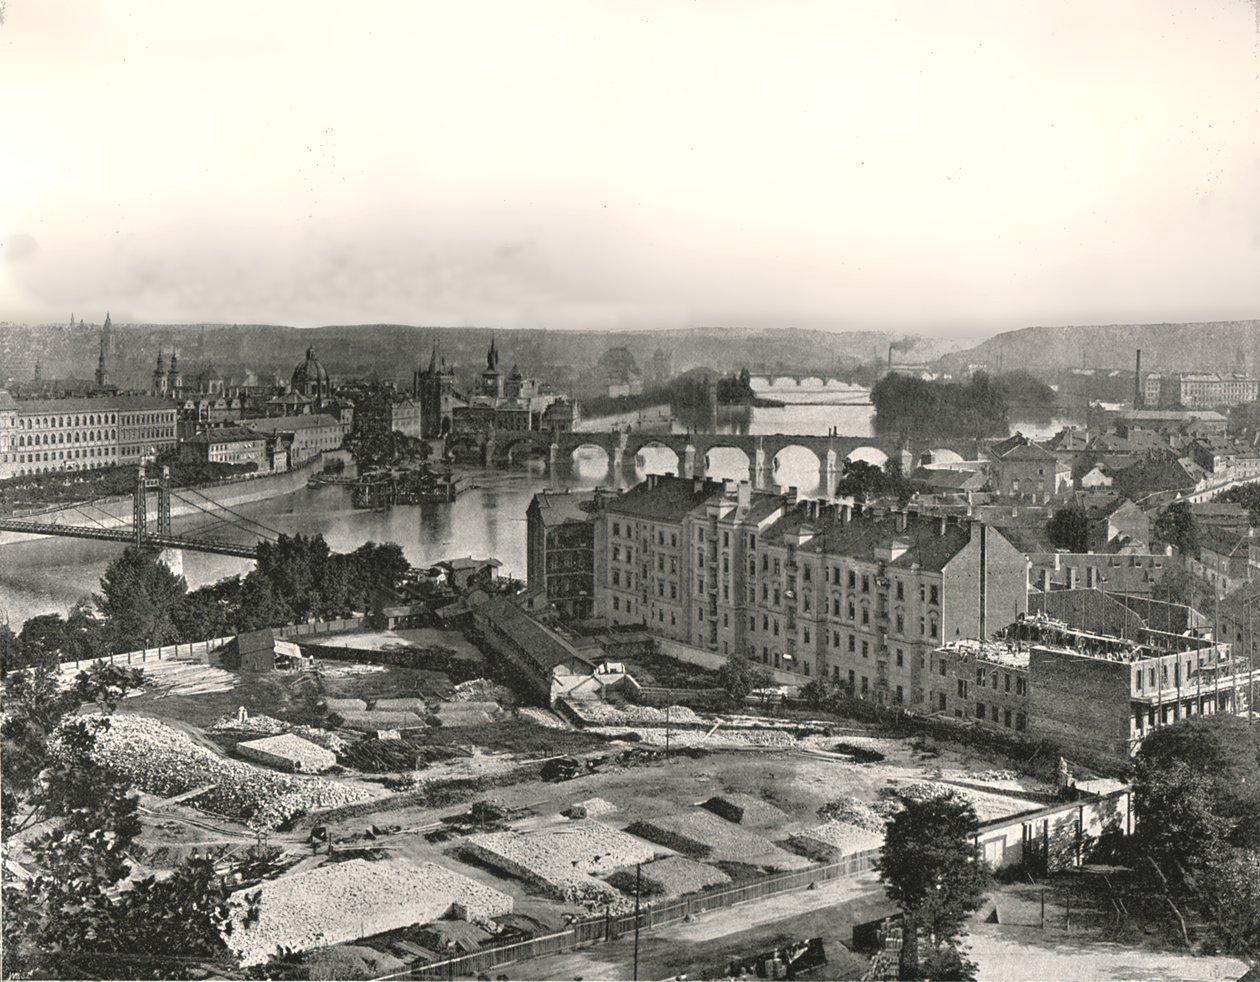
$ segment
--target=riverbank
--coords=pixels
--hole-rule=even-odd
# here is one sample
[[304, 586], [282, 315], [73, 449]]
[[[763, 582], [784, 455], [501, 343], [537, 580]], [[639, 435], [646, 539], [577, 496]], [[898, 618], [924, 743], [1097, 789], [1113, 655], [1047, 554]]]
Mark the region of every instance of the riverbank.
[[[289, 494], [305, 486], [311, 474], [321, 462], [321, 457], [317, 457], [289, 471], [264, 475], [252, 474], [194, 488], [172, 488], [171, 517], [176, 518], [199, 514], [203, 508], [215, 511], [214, 506], [233, 507]], [[133, 520], [133, 500], [131, 495], [121, 495], [93, 502], [90, 507], [66, 507], [38, 513], [38, 521], [51, 524], [86, 525], [113, 528], [131, 525]], [[47, 537], [28, 533], [0, 532], [0, 547], [43, 539]], [[180, 501], [181, 496], [192, 501]]]

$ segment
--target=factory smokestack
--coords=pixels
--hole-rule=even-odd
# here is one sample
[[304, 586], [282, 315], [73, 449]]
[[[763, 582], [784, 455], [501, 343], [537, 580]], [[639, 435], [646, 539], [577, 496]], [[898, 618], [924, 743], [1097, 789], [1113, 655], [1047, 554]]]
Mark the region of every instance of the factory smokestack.
[[893, 371], [893, 360], [894, 344], [890, 342], [888, 350], [888, 359], [887, 370], [889, 374]]
[[1142, 389], [1141, 366], [1141, 349], [1137, 349], [1136, 354], [1135, 377], [1134, 400], [1133, 405], [1135, 410], [1142, 408]]

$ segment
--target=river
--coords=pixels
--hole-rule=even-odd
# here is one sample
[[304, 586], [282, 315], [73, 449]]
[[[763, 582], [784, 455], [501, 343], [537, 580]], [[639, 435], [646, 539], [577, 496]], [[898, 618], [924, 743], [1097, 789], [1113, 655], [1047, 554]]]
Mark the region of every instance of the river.
[[[526, 510], [533, 495], [541, 489], [587, 489], [602, 485], [628, 487], [649, 473], [678, 472], [677, 457], [665, 448], [650, 448], [617, 476], [610, 475], [604, 451], [580, 452], [571, 463], [548, 475], [539, 460], [508, 470], [460, 468], [473, 486], [453, 503], [400, 506], [384, 513], [352, 509], [348, 488], [333, 486], [299, 491], [262, 502], [239, 506], [235, 510], [281, 533], [322, 534], [335, 551], [350, 551], [368, 540], [399, 542], [413, 565], [426, 566], [444, 558], [493, 556], [504, 562], [502, 573], [524, 579], [526, 567]], [[16, 631], [27, 618], [43, 613], [62, 612], [97, 589], [105, 567], [120, 550], [117, 544], [52, 537], [0, 548], [0, 621], [6, 619]], [[759, 390], [766, 397], [790, 403], [783, 408], [751, 408], [724, 413], [717, 426], [722, 432], [824, 434], [834, 428], [842, 435], [871, 436], [873, 410], [869, 404], [858, 404], [865, 391], [848, 387], [798, 386], [791, 381]], [[784, 450], [771, 479], [780, 488], [795, 486], [806, 497], [820, 492], [817, 459], [802, 447]], [[250, 570], [250, 561], [201, 553], [184, 552], [182, 569], [191, 589]], [[707, 474], [717, 478], [746, 479], [749, 465], [741, 450], [715, 450], [707, 463]], [[1067, 421], [1047, 420], [1017, 424], [1027, 435], [1050, 435]], [[201, 523], [195, 518], [174, 520], [176, 532]]]

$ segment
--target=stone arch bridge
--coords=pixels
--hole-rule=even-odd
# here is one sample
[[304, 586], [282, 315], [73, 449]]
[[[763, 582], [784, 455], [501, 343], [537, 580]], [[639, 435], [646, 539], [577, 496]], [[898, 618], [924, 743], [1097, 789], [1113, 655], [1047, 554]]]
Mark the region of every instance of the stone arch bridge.
[[886, 459], [898, 459], [907, 475], [926, 449], [949, 449], [966, 459], [977, 459], [980, 449], [974, 441], [938, 441], [916, 448], [889, 437], [864, 437], [779, 434], [745, 435], [712, 433], [592, 432], [552, 433], [532, 431], [499, 433], [462, 440], [468, 449], [476, 446], [485, 465], [505, 465], [530, 457], [545, 458], [553, 469], [560, 463], [569, 463], [577, 449], [591, 447], [604, 450], [614, 471], [619, 469], [645, 448], [662, 447], [674, 452], [679, 462], [679, 477], [703, 478], [709, 451], [728, 447], [741, 450], [749, 461], [749, 480], [756, 486], [763, 486], [773, 471], [778, 454], [789, 447], [800, 447], [815, 454], [823, 483], [831, 486], [842, 475], [845, 461], [855, 456], [878, 459], [878, 455], [856, 452], [875, 450]]

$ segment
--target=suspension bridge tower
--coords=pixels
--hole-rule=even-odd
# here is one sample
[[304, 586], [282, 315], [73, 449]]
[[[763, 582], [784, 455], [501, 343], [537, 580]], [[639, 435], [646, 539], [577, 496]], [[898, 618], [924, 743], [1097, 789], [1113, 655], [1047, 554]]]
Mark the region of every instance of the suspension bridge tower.
[[[169, 467], [163, 466], [157, 477], [148, 476], [144, 464], [137, 468], [137, 479], [133, 495], [134, 542], [137, 547], [145, 546], [148, 533], [149, 505], [149, 492], [156, 492], [156, 534], [163, 537], [171, 535], [170, 473]], [[183, 575], [183, 551], [175, 548], [162, 548], [158, 558], [177, 575]]]

